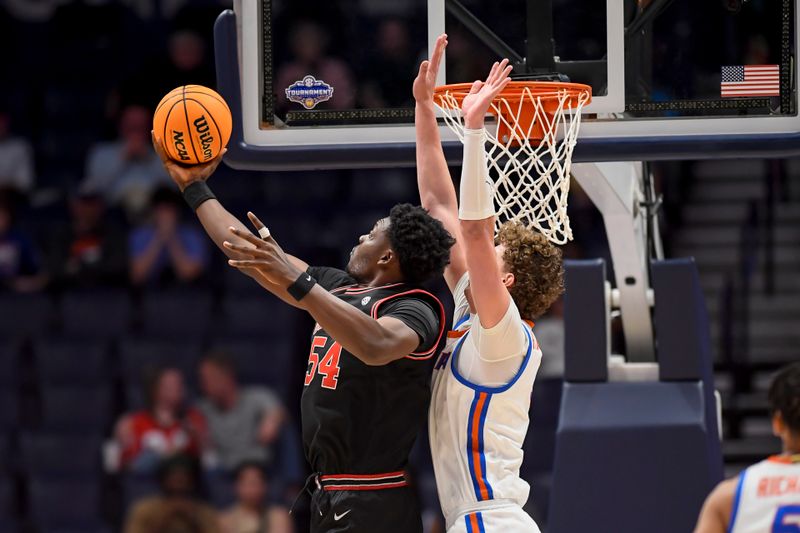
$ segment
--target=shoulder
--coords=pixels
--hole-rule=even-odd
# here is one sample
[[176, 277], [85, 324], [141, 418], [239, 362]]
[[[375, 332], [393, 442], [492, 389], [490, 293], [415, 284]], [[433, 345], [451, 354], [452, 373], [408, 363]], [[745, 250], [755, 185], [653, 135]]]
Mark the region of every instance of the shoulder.
[[347, 272], [336, 268], [315, 266], [309, 266], [306, 271], [309, 275], [313, 276], [319, 285], [329, 291], [338, 288], [355, 284], [356, 280], [350, 276]]
[[[701, 515], [701, 527], [696, 531], [704, 533], [716, 530], [729, 528], [734, 508], [737, 490], [741, 478], [746, 472], [742, 472], [739, 476], [720, 482], [709, 495], [704, 503]], [[709, 529], [715, 526], [715, 529]]]

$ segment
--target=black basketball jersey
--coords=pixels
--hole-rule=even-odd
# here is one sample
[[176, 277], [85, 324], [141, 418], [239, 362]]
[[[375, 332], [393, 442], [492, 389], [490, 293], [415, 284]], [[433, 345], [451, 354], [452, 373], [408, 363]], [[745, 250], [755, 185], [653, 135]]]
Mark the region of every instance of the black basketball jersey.
[[431, 328], [433, 339], [423, 339], [418, 352], [382, 366], [369, 366], [347, 351], [317, 324], [313, 333], [301, 404], [304, 450], [313, 471], [325, 474], [366, 474], [396, 472], [404, 469], [419, 429], [426, 419], [430, 397], [431, 359], [439, 350], [445, 327], [444, 309], [440, 301], [425, 290], [404, 284], [395, 284], [378, 287], [359, 286], [343, 272], [333, 269], [310, 268], [309, 272], [320, 284], [338, 297], [376, 319], [400, 299], [415, 299], [427, 303], [439, 321]]

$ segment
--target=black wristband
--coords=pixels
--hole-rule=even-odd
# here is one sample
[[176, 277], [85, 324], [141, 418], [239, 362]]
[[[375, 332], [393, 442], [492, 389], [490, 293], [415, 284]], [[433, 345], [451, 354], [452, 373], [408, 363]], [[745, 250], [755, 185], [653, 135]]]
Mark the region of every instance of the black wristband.
[[304, 272], [298, 277], [292, 285], [287, 288], [288, 294], [292, 296], [295, 300], [299, 301], [306, 296], [317, 283], [315, 279], [309, 274]]
[[183, 197], [192, 210], [196, 211], [199, 206], [206, 201], [212, 199], [216, 199], [216, 197], [211, 191], [207, 184], [203, 181], [198, 181], [190, 184], [183, 190]]

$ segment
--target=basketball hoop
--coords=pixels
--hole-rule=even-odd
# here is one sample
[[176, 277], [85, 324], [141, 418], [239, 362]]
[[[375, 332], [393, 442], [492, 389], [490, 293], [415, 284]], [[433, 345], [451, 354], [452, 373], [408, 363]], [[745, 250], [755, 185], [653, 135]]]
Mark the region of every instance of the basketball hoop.
[[[487, 161], [493, 180], [495, 201], [497, 209], [496, 230], [505, 222], [516, 221], [538, 230], [554, 243], [562, 245], [573, 238], [567, 214], [567, 200], [570, 182], [570, 165], [579, 130], [582, 107], [591, 101], [591, 87], [582, 84], [555, 82], [512, 81], [494, 100], [488, 111], [497, 119], [497, 132], [486, 131], [490, 146], [487, 151]], [[461, 113], [461, 103], [470, 90], [472, 83], [440, 86], [435, 89], [435, 102], [442, 112], [446, 123], [463, 143], [464, 125]]]

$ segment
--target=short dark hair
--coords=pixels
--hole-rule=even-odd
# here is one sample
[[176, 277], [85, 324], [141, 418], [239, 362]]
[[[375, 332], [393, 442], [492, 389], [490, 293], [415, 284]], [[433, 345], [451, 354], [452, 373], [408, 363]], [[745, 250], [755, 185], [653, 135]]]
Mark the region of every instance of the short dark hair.
[[216, 348], [205, 353], [201, 359], [201, 364], [208, 363], [213, 365], [232, 376], [236, 378], [236, 366], [233, 358], [230, 353], [222, 349]]
[[161, 205], [168, 205], [180, 208], [183, 204], [182, 198], [180, 194], [170, 187], [163, 186], [157, 188], [152, 194], [150, 198], [150, 206], [155, 207]]
[[268, 480], [266, 470], [266, 465], [260, 461], [254, 460], [245, 460], [240, 463], [235, 467], [234, 472], [234, 479], [238, 480], [244, 472], [251, 469], [256, 470], [260, 473], [265, 482]]
[[781, 417], [786, 425], [792, 433], [800, 434], [800, 361], [789, 365], [780, 370], [771, 383], [768, 394], [770, 409], [772, 413], [780, 413]]
[[422, 283], [442, 275], [450, 260], [450, 249], [455, 243], [454, 238], [449, 234], [440, 221], [434, 218], [424, 208], [405, 203], [394, 206], [390, 212], [390, 224], [387, 232], [392, 248], [398, 257], [400, 268], [406, 282], [413, 283]]

